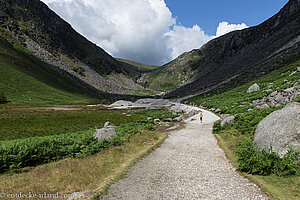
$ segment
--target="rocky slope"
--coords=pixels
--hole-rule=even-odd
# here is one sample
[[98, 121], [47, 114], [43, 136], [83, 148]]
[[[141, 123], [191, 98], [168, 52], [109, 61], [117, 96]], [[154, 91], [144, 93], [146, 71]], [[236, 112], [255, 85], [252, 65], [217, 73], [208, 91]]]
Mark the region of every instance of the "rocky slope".
[[229, 89], [256, 79], [282, 66], [282, 64], [295, 57], [299, 57], [300, 51], [300, 0], [290, 0], [280, 11], [280, 12], [260, 25], [239, 31], [235, 31], [215, 39], [207, 43], [200, 49], [191, 51], [180, 56], [178, 58], [159, 69], [143, 76], [140, 82], [154, 89], [158, 89], [164, 91], [173, 90], [167, 93], [165, 97], [180, 97], [192, 94], [200, 94], [212, 90], [225, 88]]
[[[141, 71], [129, 65], [124, 65], [116, 60], [99, 47], [89, 41], [74, 30], [68, 23], [63, 20], [51, 10], [44, 3], [39, 0], [0, 0], [0, 35], [12, 44], [12, 40], [7, 38], [14, 38], [13, 43], [17, 42], [31, 51], [43, 61], [58, 69], [63, 73], [71, 74], [87, 84], [103, 92], [122, 94], [131, 94], [136, 90], [143, 90], [145, 89], [134, 82], [136, 76], [140, 75]], [[111, 76], [115, 77], [122, 73], [122, 77], [120, 81], [111, 81]]]

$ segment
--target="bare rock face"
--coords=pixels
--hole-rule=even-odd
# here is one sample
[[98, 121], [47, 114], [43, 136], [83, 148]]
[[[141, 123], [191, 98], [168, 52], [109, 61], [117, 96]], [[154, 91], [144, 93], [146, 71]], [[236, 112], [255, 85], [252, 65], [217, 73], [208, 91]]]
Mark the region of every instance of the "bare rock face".
[[288, 153], [289, 147], [296, 149], [300, 149], [300, 103], [293, 102], [289, 104], [282, 109], [272, 113], [260, 122], [256, 129], [255, 136], [253, 143], [261, 148], [272, 148], [273, 151], [279, 154], [280, 158], [284, 156]]
[[247, 93], [250, 93], [255, 92], [260, 90], [260, 88], [258, 84], [256, 83], [254, 84], [248, 88]]
[[101, 129], [97, 129], [93, 135], [93, 137], [99, 141], [99, 142], [105, 139], [108, 140], [112, 139], [113, 137], [117, 136], [116, 132], [114, 128], [103, 128]]

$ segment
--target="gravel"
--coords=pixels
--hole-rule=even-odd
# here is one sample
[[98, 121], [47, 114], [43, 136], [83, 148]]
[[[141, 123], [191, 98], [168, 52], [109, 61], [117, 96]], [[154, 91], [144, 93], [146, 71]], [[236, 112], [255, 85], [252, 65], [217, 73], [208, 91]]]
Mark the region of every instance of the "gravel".
[[243, 177], [238, 174], [226, 158], [223, 151], [219, 147], [215, 138], [211, 133], [212, 129], [212, 122], [219, 118], [208, 111], [204, 111], [204, 121], [200, 124], [199, 116], [191, 118], [187, 121], [186, 128], [172, 133], [161, 146], [133, 166], [126, 177], [110, 187], [107, 195], [101, 199], [140, 199], [138, 200], [149, 199], [153, 200], [160, 199], [206, 199], [210, 200], [215, 199], [235, 199], [239, 200], [248, 199], [269, 199], [261, 190], [260, 188]]

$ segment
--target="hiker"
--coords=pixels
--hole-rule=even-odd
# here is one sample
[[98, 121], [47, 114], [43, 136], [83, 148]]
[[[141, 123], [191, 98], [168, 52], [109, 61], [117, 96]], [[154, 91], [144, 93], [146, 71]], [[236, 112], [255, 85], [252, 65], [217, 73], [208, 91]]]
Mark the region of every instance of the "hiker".
[[203, 119], [203, 114], [204, 113], [200, 112], [200, 118], [201, 124]]

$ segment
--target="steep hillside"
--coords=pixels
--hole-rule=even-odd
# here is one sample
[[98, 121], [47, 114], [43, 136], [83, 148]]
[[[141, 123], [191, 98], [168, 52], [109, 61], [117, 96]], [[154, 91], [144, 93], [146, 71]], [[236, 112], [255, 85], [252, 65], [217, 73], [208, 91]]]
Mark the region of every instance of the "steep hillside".
[[[200, 49], [191, 51], [180, 56], [176, 59], [157, 70], [149, 73], [142, 77], [140, 81], [151, 88], [163, 91], [173, 90], [167, 93], [165, 97], [180, 97], [192, 94], [199, 94], [209, 90], [222, 88], [226, 83], [231, 82], [232, 86], [231, 88], [256, 79], [280, 67], [286, 60], [299, 55], [300, 51], [300, 0], [290, 0], [279, 13], [260, 25], [239, 31], [235, 31], [215, 39], [207, 43]], [[178, 89], [174, 88], [181, 87]]]
[[[103, 50], [76, 32], [68, 23], [63, 20], [51, 10], [42, 2], [38, 0], [28, 0], [24, 1], [14, 0], [0, 0], [0, 33], [7, 41], [12, 42], [8, 37], [13, 37], [23, 46], [31, 51], [43, 61], [68, 73], [74, 76], [95, 88], [103, 92], [122, 94], [131, 94], [137, 90], [145, 89], [134, 82], [134, 78], [142, 73], [137, 68], [120, 63], [109, 55]], [[112, 81], [110, 77], [114, 77], [120, 73], [122, 76], [122, 80], [116, 80]]]
[[14, 46], [7, 42], [1, 37], [0, 38], [0, 92], [10, 104], [65, 104], [84, 103], [95, 102], [100, 100], [99, 96], [103, 96], [100, 92], [69, 74], [65, 73], [64, 75], [56, 71], [47, 64], [41, 61], [25, 48], [16, 43]]

